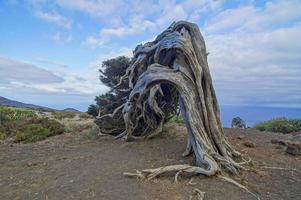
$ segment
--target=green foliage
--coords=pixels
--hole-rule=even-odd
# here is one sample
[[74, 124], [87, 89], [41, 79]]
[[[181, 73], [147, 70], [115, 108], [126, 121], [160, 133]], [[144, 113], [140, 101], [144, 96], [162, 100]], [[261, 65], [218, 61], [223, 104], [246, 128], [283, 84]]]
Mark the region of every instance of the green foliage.
[[[16, 136], [15, 139], [16, 141], [33, 142], [41, 140], [53, 135], [61, 134], [65, 131], [64, 125], [55, 120], [50, 119], [46, 118], [38, 118], [34, 111], [16, 108], [0, 106], [0, 139], [4, 139], [7, 137], [11, 137]], [[39, 131], [42, 133], [37, 133]]]
[[[131, 63], [131, 59], [123, 56], [107, 60], [102, 63], [101, 69], [99, 69], [100, 75], [100, 81], [110, 89], [109, 92], [95, 97], [95, 105], [90, 105], [88, 109], [87, 113], [95, 117], [99, 114], [104, 115], [112, 112], [118, 107], [124, 104], [129, 95], [130, 90], [128, 82], [128, 78], [127, 78], [120, 82], [121, 77], [126, 74], [126, 71], [129, 67]], [[108, 118], [99, 120], [95, 120], [96, 124], [98, 125], [102, 132], [105, 131], [109, 132], [111, 134], [116, 134], [123, 130], [125, 126], [123, 119], [120, 112], [114, 116], [119, 120], [112, 120]], [[115, 127], [118, 126], [118, 129], [114, 128], [108, 131], [109, 127]]]
[[35, 142], [46, 139], [46, 138], [50, 136], [51, 134], [50, 130], [44, 127], [40, 124], [31, 124], [27, 125], [21, 130], [16, 134], [15, 141], [17, 142], [21, 142], [28, 143]]
[[74, 118], [76, 115], [76, 113], [72, 112], [54, 112], [51, 114], [55, 117], [54, 118], [58, 119], [62, 120], [60, 119], [69, 118]]
[[90, 116], [96, 117], [98, 115], [99, 107], [96, 105], [93, 104], [89, 105], [87, 112], [87, 114], [92, 115]]
[[168, 122], [180, 123], [184, 123], [184, 120], [182, 116], [175, 115], [169, 119]]
[[91, 130], [90, 128], [86, 135], [87, 139], [92, 139], [90, 140], [95, 139], [99, 136], [100, 131], [99, 127], [96, 125], [95, 125], [91, 127]]
[[22, 128], [24, 124], [27, 119], [36, 118], [37, 116], [34, 112], [29, 110], [17, 108], [12, 107], [0, 106], [0, 131], [1, 131], [7, 135], [14, 135], [17, 131], [18, 129]]
[[80, 113], [79, 115], [80, 119], [88, 119], [92, 118], [91, 115], [90, 115], [87, 113]]
[[[119, 57], [107, 60], [102, 63], [102, 69], [99, 70], [100, 74], [101, 72], [100, 78], [101, 82], [110, 88], [111, 88], [118, 84], [119, 82], [120, 77], [124, 75], [126, 71], [130, 64], [130, 59], [124, 56], [121, 56]], [[126, 88], [128, 87], [128, 85], [125, 81], [125, 83], [121, 84]]]
[[2, 140], [6, 139], [7, 135], [4, 133], [0, 131], [0, 140]]
[[284, 133], [289, 133], [299, 131], [301, 130], [301, 120], [299, 119], [294, 119], [280, 118], [276, 118], [274, 119], [262, 122], [255, 124], [254, 128], [255, 128], [261, 131], [279, 132]]
[[27, 124], [39, 124], [45, 128], [49, 129], [50, 133], [49, 137], [50, 136], [57, 135], [64, 133], [65, 129], [64, 125], [55, 120], [46, 118], [33, 118], [29, 120], [28, 119]]

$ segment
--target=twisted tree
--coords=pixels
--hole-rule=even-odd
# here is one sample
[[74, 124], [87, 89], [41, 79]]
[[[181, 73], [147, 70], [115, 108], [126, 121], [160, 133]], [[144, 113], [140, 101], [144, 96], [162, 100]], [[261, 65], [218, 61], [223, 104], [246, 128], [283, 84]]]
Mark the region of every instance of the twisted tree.
[[[242, 166], [234, 160], [241, 155], [231, 147], [224, 135], [220, 119], [220, 112], [207, 61], [207, 53], [205, 43], [197, 25], [184, 21], [180, 21], [173, 24], [163, 32], [153, 41], [136, 47], [134, 51], [134, 56], [124, 75], [120, 77], [119, 82], [112, 88], [117, 91], [127, 91], [128, 94], [126, 102], [117, 107], [113, 113], [97, 117], [100, 121], [107, 117], [113, 120], [121, 120], [125, 123], [120, 123], [123, 130], [117, 137], [127, 140], [139, 138], [148, 138], [158, 134], [162, 131], [162, 127], [167, 118], [174, 114], [179, 106], [188, 131], [188, 140], [186, 149], [182, 156], [195, 155], [195, 165], [177, 165], [145, 170], [134, 174], [143, 177], [153, 178], [167, 171], [177, 171], [191, 173], [202, 174], [208, 176], [225, 171], [236, 174]], [[122, 115], [123, 119], [114, 117]], [[124, 88], [124, 83], [127, 83], [128, 87]], [[134, 175], [128, 173], [125, 175]], [[123, 85], [121, 89], [118, 88]]]

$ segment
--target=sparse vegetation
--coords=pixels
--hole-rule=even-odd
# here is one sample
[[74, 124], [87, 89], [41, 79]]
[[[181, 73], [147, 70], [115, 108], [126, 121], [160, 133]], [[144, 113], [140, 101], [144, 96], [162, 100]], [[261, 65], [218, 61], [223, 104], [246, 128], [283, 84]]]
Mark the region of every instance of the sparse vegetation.
[[76, 113], [72, 112], [54, 112], [51, 114], [55, 117], [54, 118], [58, 119], [62, 120], [60, 119], [67, 118], [74, 118], [76, 115]]
[[5, 133], [1, 132], [0, 133], [0, 140], [2, 140], [6, 139], [7, 135]]
[[100, 132], [100, 130], [98, 126], [97, 125], [93, 125], [95, 126], [92, 126], [89, 130], [86, 135], [87, 139], [95, 139], [99, 136]]
[[282, 133], [289, 133], [299, 131], [301, 130], [301, 119], [289, 119], [282, 117], [284, 118], [276, 118], [269, 120], [265, 121], [255, 124], [254, 128], [255, 128], [261, 131], [279, 132]]
[[33, 112], [34, 111], [17, 108], [2, 106], [0, 106], [0, 131], [7, 136], [16, 134], [17, 130], [23, 127], [26, 120], [37, 117], [37, 115]]
[[81, 132], [87, 129], [89, 129], [94, 125], [91, 123], [72, 123], [70, 124], [69, 124], [67, 128], [67, 132]]
[[80, 119], [88, 119], [93, 117], [87, 113], [80, 113], [79, 116]]
[[15, 142], [35, 142], [46, 138], [55, 135], [61, 134], [65, 131], [64, 125], [53, 119], [43, 118], [39, 117], [34, 111], [30, 110], [10, 107], [0, 106], [0, 140], [6, 139], [8, 137], [15, 137]]
[[28, 121], [28, 124], [39, 124], [45, 128], [49, 129], [50, 133], [49, 137], [50, 136], [57, 135], [64, 133], [65, 128], [64, 125], [55, 120], [46, 118], [35, 118]]

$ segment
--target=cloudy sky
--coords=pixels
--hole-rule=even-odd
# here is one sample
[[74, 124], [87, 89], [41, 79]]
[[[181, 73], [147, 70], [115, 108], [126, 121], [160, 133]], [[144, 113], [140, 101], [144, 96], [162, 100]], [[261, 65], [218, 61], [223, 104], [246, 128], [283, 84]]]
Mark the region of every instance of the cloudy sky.
[[121, 55], [129, 56], [137, 44], [151, 40], [175, 20], [188, 20], [198, 24], [207, 44], [209, 55], [209, 63], [220, 104], [225, 105], [249, 105], [277, 107], [301, 107], [301, 0], [262, 1], [247, 0], [243, 1], [227, 0], [189, 0], [185, 1], [175, 0], [126, 0], [0, 0], [0, 96], [10, 98], [24, 102], [59, 108], [72, 107], [83, 110], [93, 101], [95, 95], [102, 93], [107, 90], [98, 80], [98, 68], [103, 60]]

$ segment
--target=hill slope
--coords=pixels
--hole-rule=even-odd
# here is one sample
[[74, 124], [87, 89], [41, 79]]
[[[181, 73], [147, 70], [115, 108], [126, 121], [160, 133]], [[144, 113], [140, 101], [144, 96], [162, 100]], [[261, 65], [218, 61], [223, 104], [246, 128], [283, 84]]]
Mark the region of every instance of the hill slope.
[[[18, 101], [13, 100], [3, 97], [0, 96], [0, 106], [10, 106], [20, 108], [38, 109], [41, 109], [45, 111], [59, 111], [59, 110], [54, 109], [43, 106], [36, 105], [32, 104], [23, 103]], [[73, 108], [67, 108], [62, 110], [61, 111], [66, 112], [81, 112]]]

